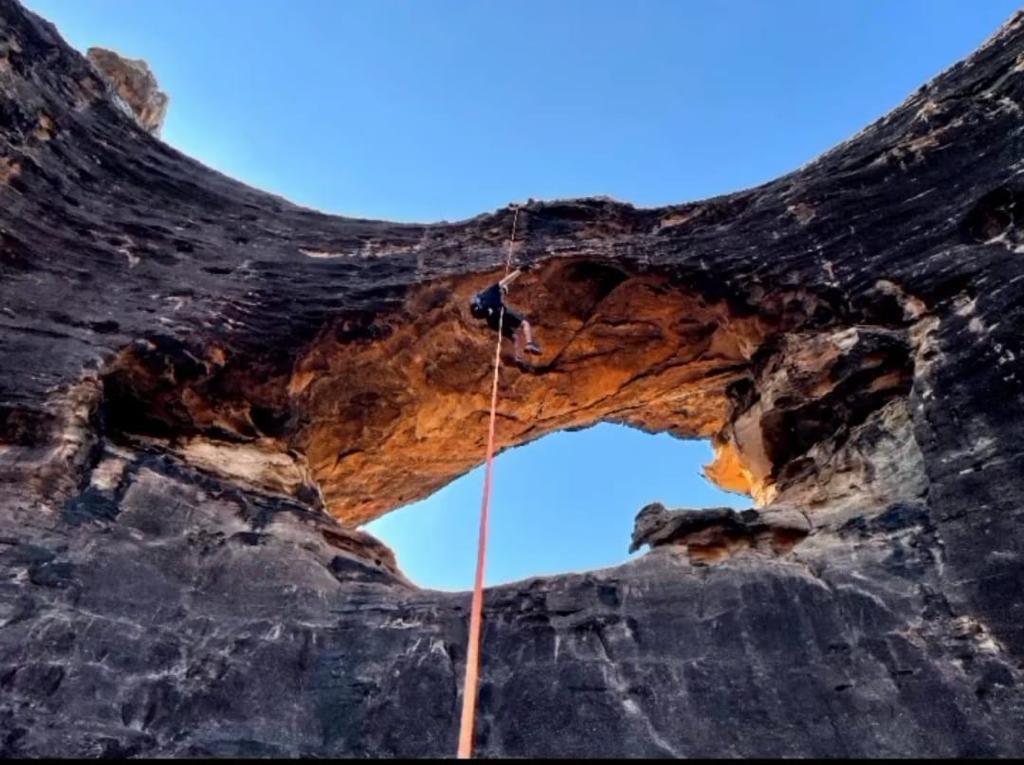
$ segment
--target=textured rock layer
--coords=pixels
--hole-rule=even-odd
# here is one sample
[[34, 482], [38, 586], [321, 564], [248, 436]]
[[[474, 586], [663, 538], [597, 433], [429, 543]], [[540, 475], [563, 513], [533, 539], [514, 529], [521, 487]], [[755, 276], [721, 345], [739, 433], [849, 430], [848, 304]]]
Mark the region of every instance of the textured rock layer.
[[145, 61], [125, 58], [110, 50], [95, 47], [88, 50], [87, 57], [111, 89], [114, 102], [123, 104], [127, 113], [134, 117], [141, 127], [156, 135], [160, 133], [166, 113], [169, 100], [167, 95], [161, 91], [155, 78]]
[[[645, 210], [602, 199], [524, 205], [518, 258], [536, 265], [515, 287], [511, 301], [534, 318], [546, 351], [533, 368], [503, 367], [499, 439], [503, 447], [604, 419], [715, 441], [712, 480], [752, 494], [759, 511], [740, 516], [645, 514], [641, 541], [664, 542], [636, 562], [604, 571], [531, 580], [487, 593], [478, 744], [489, 755], [1003, 755], [1024, 753], [1024, 480], [1024, 342], [1024, 265], [1018, 201], [1024, 200], [1024, 17], [1014, 17], [977, 53], [916, 92], [897, 110], [800, 170], [752, 190], [697, 203]], [[434, 490], [481, 460], [491, 337], [468, 316], [468, 297], [500, 272], [511, 209], [456, 223], [403, 225], [322, 215], [226, 179], [159, 142], [119, 106], [95, 68], [13, 0], [0, 0], [0, 659], [0, 750], [5, 754], [417, 755], [453, 753], [468, 597], [418, 589], [403, 577], [389, 550], [354, 526]]]

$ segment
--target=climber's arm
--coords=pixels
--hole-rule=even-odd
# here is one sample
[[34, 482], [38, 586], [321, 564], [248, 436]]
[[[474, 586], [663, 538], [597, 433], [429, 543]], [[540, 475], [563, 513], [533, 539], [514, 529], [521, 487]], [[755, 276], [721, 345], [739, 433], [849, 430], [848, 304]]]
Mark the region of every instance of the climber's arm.
[[499, 286], [503, 292], [507, 291], [509, 284], [517, 278], [523, 272], [518, 268], [507, 275], [499, 282]]

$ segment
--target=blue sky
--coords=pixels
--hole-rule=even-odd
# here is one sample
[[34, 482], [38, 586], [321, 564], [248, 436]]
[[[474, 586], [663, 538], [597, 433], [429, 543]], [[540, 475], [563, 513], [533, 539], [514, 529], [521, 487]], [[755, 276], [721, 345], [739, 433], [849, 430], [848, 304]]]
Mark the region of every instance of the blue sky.
[[[653, 435], [621, 425], [603, 423], [582, 431], [556, 433], [498, 455], [495, 465], [487, 579], [489, 583], [507, 582], [534, 575], [584, 570], [619, 564], [631, 556], [627, 555], [635, 514], [647, 503], [658, 500], [671, 507], [752, 506], [748, 497], [722, 492], [700, 476], [700, 466], [710, 461], [713, 452], [705, 440], [680, 440], [666, 434]], [[369, 525], [367, 529], [392, 545], [404, 570], [418, 583], [434, 587], [461, 589], [472, 586], [484, 472], [481, 467], [453, 482], [426, 500], [395, 511]]]
[[[920, 85], [973, 50], [1018, 8], [1008, 0], [516, 0], [103, 0], [22, 0], [50, 20], [76, 48], [102, 45], [148, 61], [171, 99], [163, 139], [220, 171], [303, 204], [340, 214], [417, 221], [465, 218], [515, 201], [605, 194], [643, 206], [697, 199], [754, 185], [800, 166], [899, 104]], [[582, 432], [557, 434], [497, 458], [490, 583], [623, 561], [635, 511], [652, 499], [683, 505], [744, 504], [738, 498], [715, 492], [697, 474], [710, 455], [707, 445], [603, 425]], [[404, 508], [370, 526], [396, 548], [402, 566], [423, 585], [460, 589], [471, 584], [481, 472], [474, 471], [417, 506]]]
[[164, 136], [169, 142], [219, 170], [303, 204], [339, 213], [403, 220], [457, 220], [519, 200], [606, 194], [645, 206], [696, 199], [756, 184], [800, 166], [898, 104], [918, 86], [978, 46], [1018, 5], [1010, 0], [481, 0], [27, 0], [27, 5], [55, 22], [74, 46], [102, 44], [148, 60], [172, 99]]

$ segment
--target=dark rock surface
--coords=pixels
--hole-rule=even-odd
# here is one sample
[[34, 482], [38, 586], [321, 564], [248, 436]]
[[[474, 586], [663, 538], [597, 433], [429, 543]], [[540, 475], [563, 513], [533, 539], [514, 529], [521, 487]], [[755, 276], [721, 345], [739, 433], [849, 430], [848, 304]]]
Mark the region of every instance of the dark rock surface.
[[[789, 512], [806, 518], [806, 533], [785, 550], [743, 544], [699, 562], [669, 543], [620, 568], [524, 581], [487, 592], [477, 749], [488, 755], [649, 755], [956, 756], [1024, 754], [1024, 338], [1024, 265], [1018, 204], [1024, 197], [1024, 16], [1015, 16], [979, 51], [912, 95], [900, 108], [802, 169], [763, 186], [699, 203], [649, 210], [600, 199], [525, 205], [520, 257], [533, 261], [529, 309], [571, 325], [565, 338], [541, 324], [546, 354], [534, 372], [507, 370], [504, 446], [605, 417], [683, 435], [716, 436], [718, 481], [754, 492], [762, 518], [727, 527], [743, 532]], [[156, 140], [117, 107], [89, 64], [14, 0], [0, 0], [0, 748], [8, 755], [446, 755], [454, 752], [469, 597], [418, 589], [403, 577], [386, 547], [350, 526], [424, 494], [480, 461], [479, 442], [453, 453], [485, 410], [489, 338], [465, 314], [465, 297], [500, 269], [512, 211], [436, 225], [402, 225], [321, 215], [229, 180]]]

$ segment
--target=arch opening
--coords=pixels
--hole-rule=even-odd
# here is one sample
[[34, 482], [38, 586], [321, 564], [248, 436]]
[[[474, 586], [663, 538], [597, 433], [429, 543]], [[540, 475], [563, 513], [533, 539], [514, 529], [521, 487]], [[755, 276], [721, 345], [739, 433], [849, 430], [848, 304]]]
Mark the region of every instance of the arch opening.
[[[726, 507], [738, 510], [751, 507], [751, 497], [723, 491], [706, 479], [701, 470], [714, 456], [707, 439], [677, 439], [665, 433], [653, 434], [623, 425], [601, 423], [581, 430], [557, 432], [497, 455], [486, 582], [489, 587], [535, 576], [592, 570], [617, 565], [643, 553], [629, 550], [636, 516], [640, 508], [655, 500], [669, 507], [703, 508]], [[433, 589], [464, 590], [473, 587], [483, 472], [479, 466], [423, 500], [404, 506], [363, 526], [395, 552], [401, 570], [417, 585]]]
[[[740, 296], [724, 284], [589, 258], [565, 257], [533, 267], [516, 282], [507, 302], [529, 318], [545, 350], [530, 366], [515, 363], [509, 343], [503, 352], [497, 425], [498, 449], [523, 445], [553, 433], [610, 422], [683, 439], [709, 439], [715, 454], [705, 474], [722, 489], [750, 495], [759, 508], [797, 502], [810, 508], [915, 492], [922, 484], [906, 401], [922, 325], [917, 303], [891, 288], [878, 290], [880, 302], [897, 300], [899, 311], [857, 313], [837, 295], [759, 286]], [[103, 378], [107, 427], [116, 438], [147, 439], [199, 467], [262, 490], [291, 495], [321, 506], [345, 525], [356, 528], [432, 494], [483, 462], [495, 336], [468, 311], [472, 295], [499, 279], [501, 271], [436, 280], [414, 288], [377, 310], [334, 315], [312, 328], [296, 321], [293, 340], [267, 348], [240, 348], [224, 342], [151, 337], [128, 348]], [[742, 524], [719, 534], [748, 543], [762, 532]]]

